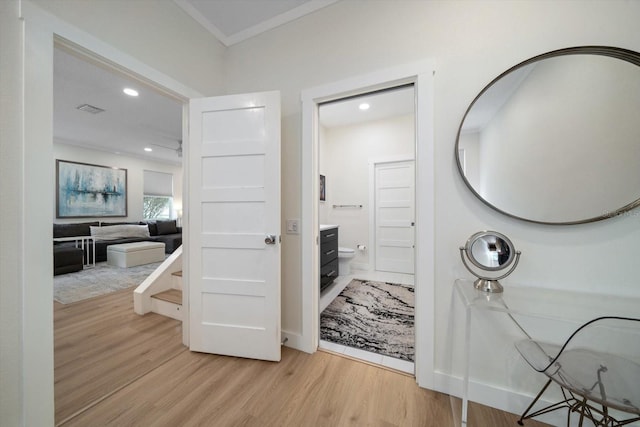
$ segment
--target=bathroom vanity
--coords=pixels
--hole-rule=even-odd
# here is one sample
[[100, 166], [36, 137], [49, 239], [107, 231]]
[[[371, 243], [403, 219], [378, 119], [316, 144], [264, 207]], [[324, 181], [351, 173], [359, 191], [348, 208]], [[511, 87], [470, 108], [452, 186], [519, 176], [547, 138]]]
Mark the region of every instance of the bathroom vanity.
[[320, 225], [320, 287], [321, 291], [331, 284], [338, 275], [339, 274], [338, 253], [338, 225]]

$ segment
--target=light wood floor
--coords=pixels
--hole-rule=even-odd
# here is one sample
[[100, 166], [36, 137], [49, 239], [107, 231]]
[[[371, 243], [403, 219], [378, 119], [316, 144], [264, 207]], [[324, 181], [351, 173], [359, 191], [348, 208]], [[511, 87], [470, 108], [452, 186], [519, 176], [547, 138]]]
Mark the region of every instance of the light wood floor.
[[56, 423], [60, 423], [81, 409], [161, 365], [186, 349], [181, 342], [181, 322], [152, 313], [145, 316], [136, 315], [133, 310], [133, 287], [104, 296], [65, 305], [54, 302], [54, 332], [55, 336], [54, 363]]
[[[56, 421], [67, 426], [367, 426], [431, 426], [444, 427], [457, 425], [452, 406], [459, 414], [459, 401], [443, 394], [419, 388], [413, 377], [324, 352], [317, 352], [311, 355], [283, 347], [282, 361], [278, 363], [251, 360], [190, 352], [181, 345], [179, 322], [153, 314], [138, 316], [133, 313], [132, 292], [128, 290], [68, 305], [55, 304]], [[468, 426], [515, 426], [516, 416], [479, 405], [470, 405]], [[527, 426], [544, 426], [539, 423], [527, 422]]]

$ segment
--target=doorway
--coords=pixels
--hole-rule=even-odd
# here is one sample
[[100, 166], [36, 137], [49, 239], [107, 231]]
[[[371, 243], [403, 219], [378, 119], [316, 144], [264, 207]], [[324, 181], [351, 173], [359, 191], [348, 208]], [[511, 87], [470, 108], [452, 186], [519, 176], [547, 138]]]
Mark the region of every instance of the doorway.
[[[318, 212], [321, 240], [320, 275], [327, 270], [329, 277], [321, 276], [320, 315], [320, 348], [414, 374], [414, 289], [413, 264], [415, 186], [413, 168], [416, 147], [415, 126], [415, 89], [409, 84], [322, 103], [319, 109], [319, 166], [322, 190]], [[382, 159], [402, 159], [406, 162], [391, 162]], [[338, 251], [338, 264], [333, 260]], [[333, 240], [324, 238], [333, 235]]]
[[[151, 270], [148, 265], [130, 269], [112, 269], [104, 262], [82, 273], [93, 275], [93, 279], [69, 277], [70, 281], [89, 281], [92, 286], [103, 286], [107, 291], [99, 296], [60, 303], [54, 301], [54, 416], [57, 424], [65, 422], [125, 385], [163, 364], [185, 350], [180, 322], [159, 315], [141, 316], [134, 314], [130, 286], [139, 284]], [[178, 118], [161, 115], [167, 121], [182, 123], [186, 98], [171, 95], [157, 83], [142, 82], [140, 77], [69, 41], [55, 37], [52, 55], [54, 72], [60, 73], [59, 64], [64, 62], [64, 78], [57, 74], [54, 80], [54, 122], [61, 119], [59, 114], [87, 114], [74, 111], [79, 102], [70, 102], [69, 92], [63, 99], [60, 91], [71, 92], [75, 79], [82, 78], [94, 85], [119, 91], [114, 96], [120, 96], [123, 81], [132, 82], [139, 87], [142, 96], [168, 98], [165, 102], [178, 106], [171, 110]], [[179, 166], [158, 160], [150, 160], [134, 154], [116, 153], [116, 146], [89, 146], [81, 134], [89, 135], [96, 125], [95, 116], [87, 115], [89, 125], [69, 126], [74, 120], [59, 121], [53, 129], [63, 133], [53, 133], [57, 143], [53, 150], [54, 157], [113, 166], [124, 166], [128, 171], [128, 198], [136, 196], [135, 203], [129, 200], [129, 217], [138, 221], [138, 210], [142, 213], [145, 169], [159, 165], [164, 172], [171, 171], [178, 172]], [[75, 87], [94, 104], [99, 99], [109, 115], [122, 115], [122, 108], [117, 108], [114, 99]], [[141, 135], [148, 132], [149, 142], [164, 143], [166, 138], [158, 129], [148, 127], [149, 110], [137, 114], [145, 115], [146, 121], [140, 120]], [[168, 154], [177, 158], [179, 153], [171, 149]], [[183, 130], [180, 125], [177, 130], [181, 139]], [[103, 280], [94, 279], [99, 271]], [[111, 218], [102, 218], [107, 222], [118, 221]], [[123, 288], [113, 292], [119, 282]], [[140, 208], [131, 209], [136, 202]], [[136, 274], [135, 279], [126, 276]], [[176, 180], [181, 185], [185, 180]], [[88, 74], [95, 75], [95, 80]]]
[[[302, 92], [303, 108], [302, 181], [301, 242], [303, 287], [301, 296], [302, 304], [302, 330], [299, 340], [301, 349], [310, 352], [317, 351], [319, 341], [320, 273], [317, 260], [320, 255], [319, 242], [319, 191], [318, 178], [320, 174], [318, 162], [319, 156], [318, 126], [320, 104], [330, 101], [410, 84], [414, 84], [415, 96], [416, 142], [415, 146], [416, 184], [415, 258], [421, 261], [415, 265], [415, 323], [416, 349], [415, 372], [416, 380], [421, 387], [432, 388], [436, 386], [436, 374], [434, 370], [434, 349], [435, 321], [433, 303], [434, 287], [434, 177], [433, 173], [434, 157], [433, 125], [434, 119], [433, 98], [434, 68], [430, 60], [387, 69], [305, 90]], [[331, 186], [327, 181], [327, 192]]]

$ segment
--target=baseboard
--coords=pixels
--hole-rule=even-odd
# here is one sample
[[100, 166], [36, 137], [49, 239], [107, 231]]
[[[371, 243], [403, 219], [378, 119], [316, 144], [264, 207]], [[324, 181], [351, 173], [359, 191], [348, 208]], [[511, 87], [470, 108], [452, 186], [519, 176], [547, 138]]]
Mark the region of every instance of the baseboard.
[[292, 348], [303, 352], [310, 353], [315, 352], [317, 348], [310, 348], [307, 342], [303, 340], [302, 334], [290, 332], [283, 329], [281, 333], [282, 340], [286, 339], [284, 346]]
[[[535, 396], [522, 393], [470, 380], [469, 387], [469, 400], [487, 406], [518, 415], [522, 413], [532, 401]], [[435, 390], [447, 394], [460, 398], [462, 397], [463, 383], [462, 378], [436, 371], [434, 374], [434, 382]], [[552, 425], [566, 425], [566, 411], [557, 411], [536, 417], [536, 420]], [[542, 406], [553, 403], [540, 398], [539, 405]]]

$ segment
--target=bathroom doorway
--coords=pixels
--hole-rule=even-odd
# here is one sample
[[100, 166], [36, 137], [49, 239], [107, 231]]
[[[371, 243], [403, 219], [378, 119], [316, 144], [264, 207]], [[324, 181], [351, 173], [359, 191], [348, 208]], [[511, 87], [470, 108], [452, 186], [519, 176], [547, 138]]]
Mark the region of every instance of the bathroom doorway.
[[[319, 105], [318, 165], [320, 177], [321, 194], [318, 211], [320, 243], [319, 267], [322, 285], [319, 308], [320, 324], [320, 348], [413, 374], [415, 353], [414, 317], [415, 313], [414, 283], [415, 243], [415, 169], [416, 138], [415, 89], [412, 83], [331, 101]], [[334, 250], [338, 261], [333, 261]]]

